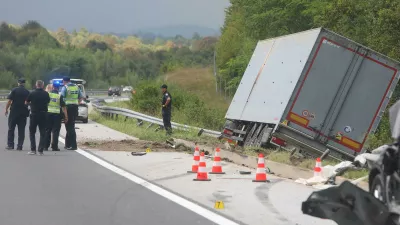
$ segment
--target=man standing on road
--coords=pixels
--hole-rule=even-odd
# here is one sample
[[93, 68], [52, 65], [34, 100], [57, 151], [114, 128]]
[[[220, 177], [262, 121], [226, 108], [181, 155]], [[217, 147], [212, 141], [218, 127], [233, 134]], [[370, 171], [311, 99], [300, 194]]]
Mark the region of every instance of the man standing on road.
[[171, 135], [172, 134], [171, 117], [171, 109], [172, 97], [168, 91], [167, 90], [167, 85], [163, 84], [161, 87], [163, 95], [162, 100], [162, 114], [164, 127], [167, 133], [167, 135]]
[[39, 129], [40, 137], [38, 149], [37, 149], [40, 155], [43, 155], [43, 151], [45, 146], [46, 117], [48, 109], [48, 105], [50, 101], [50, 97], [48, 92], [44, 91], [44, 83], [41, 79], [36, 82], [36, 89], [30, 93], [26, 101], [26, 104], [30, 104], [31, 111], [30, 120], [29, 130], [31, 146], [31, 151], [27, 154], [36, 155], [36, 139], [35, 134], [38, 126]]
[[69, 77], [63, 77], [63, 83], [64, 85], [61, 91], [61, 95], [65, 102], [67, 110], [68, 122], [65, 123], [66, 132], [65, 145], [66, 150], [77, 150], [77, 146], [75, 126], [75, 121], [78, 114], [78, 107], [79, 103], [82, 99], [82, 92], [76, 84], [71, 83]]
[[52, 141], [51, 145], [52, 151], [61, 151], [58, 147], [58, 140], [61, 127], [62, 117], [62, 112], [64, 115], [64, 122], [67, 123], [68, 121], [68, 117], [65, 103], [63, 99], [59, 93], [59, 89], [60, 83], [54, 82], [52, 86], [52, 90], [49, 94], [50, 100], [48, 107], [47, 119], [46, 130], [46, 135], [45, 152], [49, 149], [52, 136]]
[[[25, 101], [29, 95], [29, 91], [24, 87], [25, 81], [24, 79], [18, 79], [18, 87], [12, 89], [8, 96], [8, 100], [5, 111], [5, 116], [9, 116], [8, 121], [8, 141], [6, 149], [10, 150], [14, 150], [14, 139], [15, 127], [18, 126], [18, 139], [17, 150], [21, 150], [25, 139], [25, 130], [27, 119], [29, 112], [27, 106], [25, 105]], [[11, 110], [10, 115], [9, 113], [9, 109], [11, 105]]]

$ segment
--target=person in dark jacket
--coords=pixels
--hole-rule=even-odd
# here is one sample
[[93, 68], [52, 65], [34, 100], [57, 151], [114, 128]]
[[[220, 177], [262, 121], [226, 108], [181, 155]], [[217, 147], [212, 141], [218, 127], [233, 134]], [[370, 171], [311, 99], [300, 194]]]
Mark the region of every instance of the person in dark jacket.
[[[29, 115], [28, 107], [25, 105], [25, 101], [29, 95], [29, 91], [24, 87], [25, 80], [21, 78], [18, 81], [18, 87], [13, 88], [8, 96], [8, 100], [5, 111], [5, 115], [8, 116], [8, 136], [7, 145], [6, 149], [10, 150], [14, 150], [14, 136], [16, 125], [18, 128], [18, 137], [17, 150], [22, 150], [25, 137], [25, 129], [27, 121], [27, 118]], [[9, 114], [9, 112], [11, 106], [11, 110]]]
[[163, 96], [162, 99], [162, 114], [164, 127], [167, 133], [167, 135], [171, 135], [172, 134], [171, 117], [171, 112], [172, 98], [171, 94], [167, 91], [167, 85], [163, 84], [161, 87]]
[[50, 99], [49, 93], [44, 90], [44, 82], [39, 79], [36, 83], [36, 89], [30, 93], [26, 101], [26, 104], [30, 104], [31, 111], [30, 120], [29, 130], [31, 146], [31, 150], [28, 154], [32, 155], [36, 155], [36, 140], [35, 135], [38, 126], [40, 135], [39, 145], [37, 149], [40, 155], [43, 155], [43, 151], [45, 147], [45, 137], [46, 121], [46, 117], [48, 110], [48, 106]]

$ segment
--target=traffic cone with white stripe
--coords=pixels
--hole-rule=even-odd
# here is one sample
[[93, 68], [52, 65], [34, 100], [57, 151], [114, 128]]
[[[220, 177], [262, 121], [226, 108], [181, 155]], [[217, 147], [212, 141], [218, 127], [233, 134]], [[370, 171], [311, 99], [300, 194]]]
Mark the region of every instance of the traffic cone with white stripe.
[[192, 169], [191, 171], [186, 171], [189, 173], [196, 173], [198, 172], [198, 168], [200, 159], [200, 155], [199, 148], [197, 145], [195, 148], [193, 160]]
[[321, 159], [319, 158], [316, 159], [316, 164], [314, 168], [314, 177], [322, 177], [322, 166]]
[[264, 156], [263, 154], [259, 154], [258, 162], [258, 166], [256, 172], [256, 176], [255, 180], [252, 181], [254, 182], [270, 182], [267, 179], [267, 177], [265, 169], [265, 163]]
[[220, 148], [216, 148], [216, 150], [214, 156], [214, 160], [212, 170], [212, 171], [208, 173], [211, 174], [224, 174], [226, 173], [222, 171], [221, 161], [220, 154]]
[[197, 174], [197, 178], [192, 180], [197, 181], [209, 181], [212, 179], [208, 179], [208, 175], [206, 171], [206, 163], [204, 157], [204, 152], [201, 152], [199, 165]]

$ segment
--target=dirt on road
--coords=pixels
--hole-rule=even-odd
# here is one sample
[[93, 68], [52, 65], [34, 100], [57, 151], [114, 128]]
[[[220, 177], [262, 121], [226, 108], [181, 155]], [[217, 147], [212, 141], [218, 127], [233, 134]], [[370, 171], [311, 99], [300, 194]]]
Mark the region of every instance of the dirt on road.
[[86, 142], [80, 143], [80, 148], [87, 150], [94, 149], [104, 151], [118, 151], [137, 152], [141, 152], [146, 151], [149, 147], [151, 151], [158, 152], [168, 152], [175, 151], [175, 149], [171, 148], [168, 144], [164, 143], [155, 142], [139, 140], [121, 140], [119, 141], [98, 141]]

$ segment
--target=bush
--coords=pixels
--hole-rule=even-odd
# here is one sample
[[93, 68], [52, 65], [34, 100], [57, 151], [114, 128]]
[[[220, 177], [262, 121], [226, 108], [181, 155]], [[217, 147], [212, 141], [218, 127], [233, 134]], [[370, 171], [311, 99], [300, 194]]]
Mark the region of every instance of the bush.
[[141, 112], [153, 115], [158, 115], [160, 112], [161, 99], [160, 86], [153, 84], [149, 82], [142, 82], [140, 83], [135, 88], [136, 92], [133, 96], [132, 94], [131, 103], [133, 108]]
[[[225, 112], [219, 109], [215, 109], [209, 106], [196, 95], [183, 90], [177, 86], [172, 85], [168, 88], [171, 93], [172, 99], [172, 121], [198, 127], [219, 130], [221, 129], [224, 123], [224, 118]], [[162, 97], [160, 87], [163, 84], [159, 81], [143, 81], [138, 83], [135, 89], [136, 93], [132, 97], [130, 101], [133, 110], [159, 117], [161, 117], [161, 103]]]

